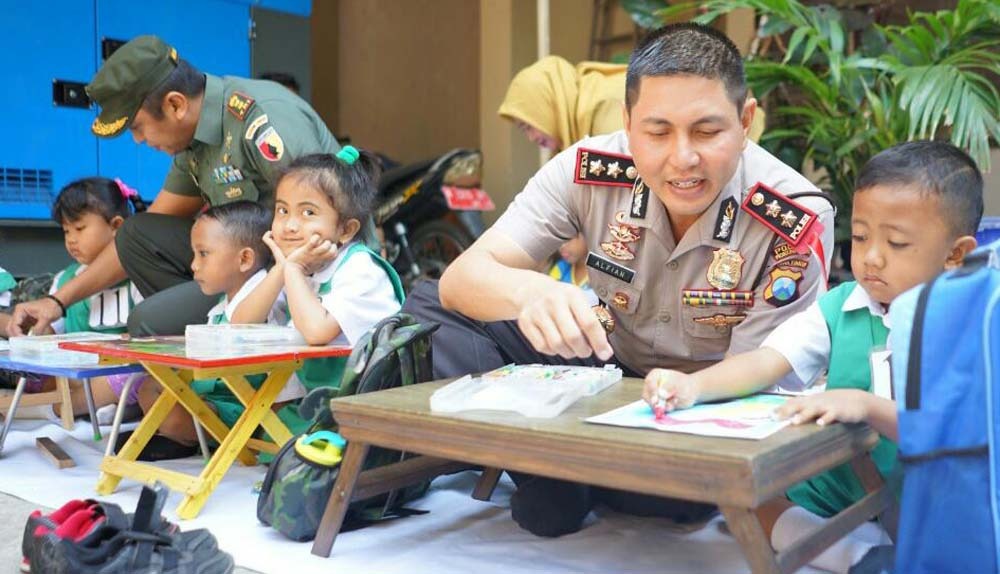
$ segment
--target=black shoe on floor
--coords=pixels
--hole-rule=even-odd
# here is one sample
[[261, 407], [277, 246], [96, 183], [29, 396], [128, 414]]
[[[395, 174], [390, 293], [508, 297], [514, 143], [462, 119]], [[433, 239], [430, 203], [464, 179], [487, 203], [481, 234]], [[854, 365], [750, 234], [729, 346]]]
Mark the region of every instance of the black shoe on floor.
[[234, 567], [232, 556], [218, 549], [217, 541], [211, 533], [203, 529], [178, 533], [176, 526], [164, 520], [160, 514], [167, 495], [165, 488], [158, 484], [155, 488], [144, 487], [134, 515], [123, 524], [121, 516], [106, 522], [84, 540], [76, 540], [47, 535], [40, 551], [33, 558], [31, 567], [39, 566], [37, 572], [51, 574], [230, 574]]
[[[151, 438], [137, 458], [140, 461], [153, 462], [163, 460], [179, 459], [193, 456], [199, 452], [199, 447], [195, 445], [188, 446], [158, 434]], [[132, 430], [118, 435], [114, 452], [119, 453], [132, 434]]]

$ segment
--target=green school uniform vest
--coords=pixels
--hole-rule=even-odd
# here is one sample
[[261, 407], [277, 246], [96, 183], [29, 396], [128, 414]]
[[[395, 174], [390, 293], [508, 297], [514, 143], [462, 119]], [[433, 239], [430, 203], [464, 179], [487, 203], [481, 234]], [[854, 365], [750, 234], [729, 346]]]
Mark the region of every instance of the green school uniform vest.
[[0, 294], [11, 290], [15, 287], [17, 283], [13, 275], [2, 268], [0, 268]]
[[[203, 379], [192, 381], [191, 388], [213, 407], [219, 417], [227, 426], [231, 427], [235, 424], [245, 411], [245, 407], [220, 379]], [[277, 416], [290, 430], [294, 435], [303, 432], [308, 425], [297, 413], [297, 405], [293, 403], [285, 406], [277, 411]], [[255, 390], [259, 390], [266, 378], [266, 374], [252, 374], [246, 376], [246, 380]], [[209, 317], [208, 323], [214, 325], [229, 324], [224, 307], [221, 313]], [[219, 302], [227, 302], [227, 297], [222, 295]]]
[[[889, 332], [879, 317], [872, 315], [867, 307], [848, 311], [841, 308], [858, 283], [852, 281], [839, 286], [819, 298], [818, 302], [829, 331], [831, 346], [827, 390], [842, 389], [859, 389], [871, 392], [871, 373], [869, 356], [874, 347], [885, 346]], [[864, 497], [866, 493], [849, 464], [844, 464], [791, 487], [787, 493], [789, 499], [813, 513], [825, 517], [833, 516]], [[873, 460], [884, 479], [896, 475], [896, 444], [882, 436], [872, 452]]]
[[[339, 388], [348, 356], [306, 360], [301, 368], [296, 373], [307, 392], [319, 387], [330, 387]], [[337, 270], [350, 258], [359, 253], [367, 253], [387, 274], [392, 284], [395, 296], [398, 302], [402, 304], [405, 297], [401, 281], [393, 266], [362, 243], [358, 242], [351, 245], [337, 264]], [[336, 269], [329, 281], [320, 285], [316, 295], [321, 297], [331, 292], [333, 279], [336, 275]]]
[[[66, 310], [65, 321], [65, 333], [84, 332], [93, 332], [117, 334], [127, 332], [127, 315], [135, 305], [131, 295], [131, 286], [129, 280], [125, 280], [91, 297], [82, 300], [69, 306]], [[77, 275], [81, 265], [75, 261], [58, 276], [55, 288], [61, 288]]]

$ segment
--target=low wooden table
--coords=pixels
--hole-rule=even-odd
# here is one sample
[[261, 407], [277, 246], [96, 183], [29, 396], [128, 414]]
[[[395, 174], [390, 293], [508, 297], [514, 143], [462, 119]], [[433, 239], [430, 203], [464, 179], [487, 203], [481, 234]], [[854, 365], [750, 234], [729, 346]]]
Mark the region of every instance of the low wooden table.
[[[867, 452], [877, 443], [877, 434], [865, 425], [791, 426], [761, 441], [706, 437], [585, 423], [581, 420], [639, 399], [642, 381], [630, 378], [598, 395], [580, 400], [561, 415], [550, 419], [530, 419], [516, 414], [493, 411], [441, 414], [430, 413], [429, 396], [445, 382], [427, 383], [332, 400], [332, 407], [341, 435], [349, 442], [338, 477], [311, 552], [328, 557], [350, 502], [400, 487], [411, 478], [424, 478], [429, 467], [444, 467], [447, 461], [458, 461], [620, 489], [718, 504], [755, 573], [793, 572], [862, 522], [880, 514], [891, 531], [896, 500], [883, 483]], [[853, 464], [869, 494], [817, 532], [778, 555], [772, 549], [754, 509], [801, 480], [848, 461]], [[386, 447], [424, 455], [390, 466], [359, 473], [370, 446]]]
[[[345, 356], [352, 350], [344, 346], [306, 347], [272, 347], [238, 356], [210, 357], [187, 354], [183, 337], [160, 337], [125, 341], [103, 341], [87, 343], [61, 343], [61, 348], [98, 354], [102, 363], [140, 363], [165, 390], [150, 409], [118, 454], [103, 458], [97, 492], [103, 495], [112, 493], [123, 477], [147, 483], [160, 481], [172, 489], [186, 494], [176, 512], [181, 519], [195, 518], [226, 472], [237, 459], [245, 465], [256, 465], [256, 456], [251, 450], [274, 453], [291, 438], [291, 433], [271, 409], [275, 399], [292, 375], [306, 359]], [[219, 447], [198, 477], [135, 461], [173, 407], [179, 402], [219, 443]], [[189, 386], [192, 380], [220, 378], [247, 409], [230, 430], [216, 414]], [[267, 378], [256, 392], [244, 376], [267, 372]], [[260, 425], [272, 439], [268, 441], [250, 438]]]

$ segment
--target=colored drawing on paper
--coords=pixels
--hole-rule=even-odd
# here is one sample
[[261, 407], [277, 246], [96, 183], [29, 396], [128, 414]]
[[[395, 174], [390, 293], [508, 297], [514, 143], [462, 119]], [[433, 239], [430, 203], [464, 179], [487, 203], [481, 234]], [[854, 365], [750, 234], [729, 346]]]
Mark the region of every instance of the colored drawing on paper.
[[649, 405], [640, 400], [600, 415], [586, 419], [586, 422], [638, 428], [650, 428], [664, 431], [713, 436], [754, 439], [761, 439], [788, 425], [787, 421], [777, 421], [772, 418], [772, 412], [790, 397], [766, 394], [761, 394], [726, 402], [697, 405], [693, 408], [671, 411], [658, 419]]

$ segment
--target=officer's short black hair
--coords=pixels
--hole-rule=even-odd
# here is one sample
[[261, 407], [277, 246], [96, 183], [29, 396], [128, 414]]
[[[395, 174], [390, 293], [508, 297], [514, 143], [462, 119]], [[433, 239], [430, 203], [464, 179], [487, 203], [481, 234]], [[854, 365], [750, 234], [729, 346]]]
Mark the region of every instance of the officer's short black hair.
[[267, 80], [279, 83], [297, 94], [300, 92], [300, 86], [295, 77], [290, 74], [282, 72], [270, 72], [260, 74], [259, 78], [263, 80]]
[[109, 223], [116, 215], [126, 219], [134, 212], [145, 211], [145, 205], [137, 195], [127, 198], [116, 181], [108, 178], [100, 177], [90, 177], [73, 181], [62, 188], [56, 198], [52, 208], [52, 218], [59, 225], [77, 220], [86, 213], [96, 213]]
[[626, 105], [629, 111], [638, 98], [642, 78], [681, 75], [692, 75], [710, 79], [722, 80], [729, 98], [741, 113], [747, 94], [747, 90], [742, 58], [735, 44], [724, 34], [713, 28], [695, 23], [685, 22], [661, 27], [649, 33], [632, 52], [627, 70], [626, 81]]
[[255, 254], [256, 261], [259, 267], [268, 267], [273, 257], [269, 247], [263, 242], [263, 237], [270, 229], [273, 216], [273, 211], [268, 207], [255, 202], [242, 200], [214, 206], [201, 213], [197, 219], [212, 219], [216, 221], [223, 227], [232, 245], [240, 249], [251, 248]]
[[363, 225], [371, 215], [377, 195], [377, 183], [381, 170], [379, 161], [375, 155], [363, 150], [359, 150], [359, 156], [351, 165], [331, 154], [312, 154], [296, 158], [282, 174], [279, 183], [286, 178], [295, 178], [299, 184], [310, 186], [324, 193], [342, 220], [357, 219]]
[[167, 94], [174, 91], [179, 92], [190, 99], [204, 94], [206, 83], [206, 76], [184, 59], [178, 59], [177, 65], [170, 75], [147, 95], [142, 104], [141, 108], [158, 120], [163, 119], [164, 115], [162, 108], [163, 101]]
[[978, 229], [983, 212], [983, 177], [973, 159], [962, 150], [949, 143], [941, 141], [915, 141], [894, 146], [877, 154], [864, 165], [859, 174], [855, 187], [855, 194], [877, 186], [914, 187], [925, 193], [938, 196], [945, 219], [955, 236], [974, 235]]

